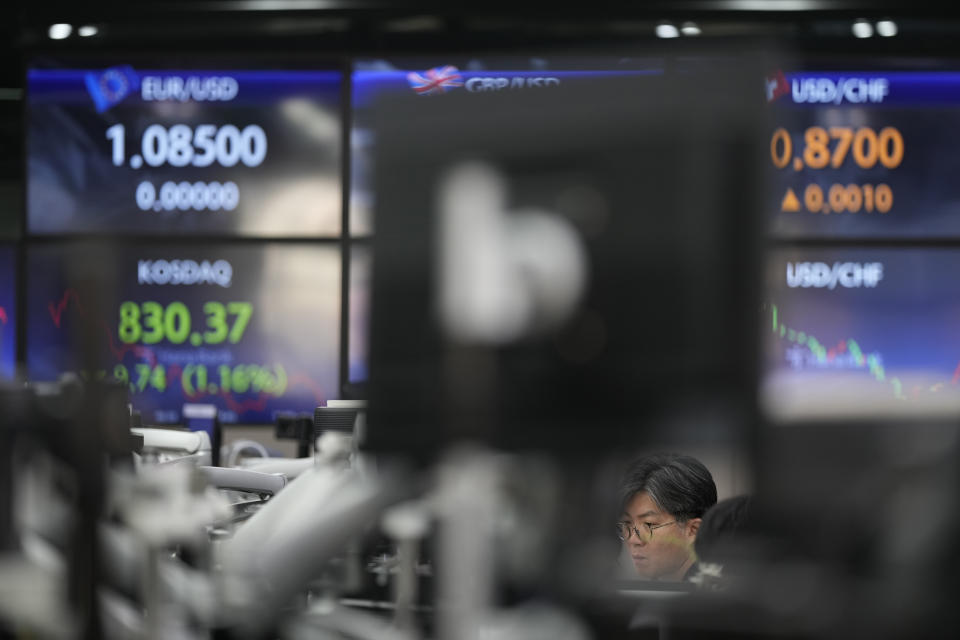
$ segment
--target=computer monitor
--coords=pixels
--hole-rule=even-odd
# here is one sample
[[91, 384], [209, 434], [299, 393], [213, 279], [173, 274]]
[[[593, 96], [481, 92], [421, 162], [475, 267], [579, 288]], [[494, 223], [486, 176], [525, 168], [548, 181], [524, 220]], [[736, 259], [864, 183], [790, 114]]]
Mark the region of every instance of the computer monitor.
[[960, 69], [951, 61], [819, 55], [771, 72], [766, 79], [772, 123], [768, 135], [768, 168], [771, 186], [767, 209], [772, 246], [765, 270], [762, 316], [763, 354], [762, 405], [767, 416], [779, 423], [821, 420], [953, 419], [960, 407], [960, 346], [954, 336], [957, 292], [950, 275], [960, 259], [960, 222], [955, 214], [957, 158], [951, 142], [960, 103]]
[[40, 243], [27, 248], [27, 328], [26, 363], [31, 379], [54, 380], [64, 371], [79, 371], [87, 376], [120, 380], [127, 386], [133, 406], [142, 413], [145, 424], [183, 424], [182, 405], [195, 403], [216, 405], [221, 423], [271, 424], [281, 411], [308, 412], [338, 393], [341, 254], [338, 246], [292, 243], [115, 243], [101, 242]]
[[168, 54], [163, 55], [37, 56], [28, 61], [25, 103], [27, 233], [34, 234], [216, 235], [234, 237], [338, 237], [341, 230], [342, 74], [334, 64], [301, 63], [288, 59], [275, 63], [263, 56], [241, 60], [208, 55]]
[[[726, 428], [740, 434], [750, 429], [753, 401], [760, 198], [758, 153], [764, 122], [762, 97], [748, 64], [671, 77], [598, 81], [527, 92], [398, 97], [380, 105], [378, 124], [370, 376], [368, 448], [429, 458], [456, 441], [473, 440], [512, 450], [543, 450], [583, 454], [655, 437], [656, 425], [692, 438]], [[710, 407], [700, 419], [675, 428], [664, 418], [694, 407]]]

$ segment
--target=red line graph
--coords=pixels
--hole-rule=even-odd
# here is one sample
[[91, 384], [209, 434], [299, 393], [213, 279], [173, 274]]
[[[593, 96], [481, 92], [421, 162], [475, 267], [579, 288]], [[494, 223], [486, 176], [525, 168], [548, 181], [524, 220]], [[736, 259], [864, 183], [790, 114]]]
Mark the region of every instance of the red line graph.
[[[207, 391], [195, 391], [193, 395], [189, 395], [184, 391], [184, 395], [192, 399], [200, 399], [212, 396], [218, 396], [223, 398], [228, 408], [238, 414], [247, 411], [262, 411], [266, 409], [267, 403], [273, 396], [265, 392], [260, 392], [256, 398], [251, 398], [240, 401], [236, 399], [228, 392], [222, 390], [214, 394]], [[322, 404], [326, 399], [325, 395], [320, 391], [320, 385], [311, 378], [303, 374], [296, 374], [290, 377], [287, 386], [288, 390], [295, 387], [304, 387], [312, 393], [317, 404]]]
[[169, 387], [172, 381], [177, 380], [181, 377], [182, 371], [182, 367], [177, 364], [173, 364], [168, 367], [166, 371], [166, 383]]
[[952, 376], [951, 381], [952, 384], [957, 384], [960, 379], [960, 364], [959, 362]]
[[66, 310], [69, 302], [72, 298], [80, 315], [85, 315], [83, 308], [78, 295], [73, 289], [66, 289], [60, 301], [56, 303], [52, 302], [48, 302], [48, 309], [54, 324], [57, 328], [61, 328], [63, 314]]
[[229, 393], [224, 391], [220, 391], [216, 393], [211, 393], [204, 391], [197, 391], [192, 395], [188, 395], [184, 392], [185, 396], [191, 399], [200, 399], [213, 396], [222, 398], [228, 408], [236, 413], [240, 414], [250, 411], [262, 411], [266, 409], [267, 403], [271, 397], [264, 392], [260, 392], [256, 398], [242, 400], [238, 400]]
[[[774, 334], [779, 334], [781, 339], [785, 338], [790, 342], [805, 346], [814, 356], [818, 355], [826, 362], [832, 362], [841, 354], [849, 352], [859, 367], [867, 366], [878, 382], [887, 382], [892, 386], [895, 396], [905, 398], [903, 383], [898, 376], [893, 375], [884, 368], [881, 355], [877, 352], [865, 355], [858, 343], [852, 339], [842, 340], [835, 346], [829, 349], [824, 349], [816, 338], [808, 333], [790, 328], [780, 321], [778, 306], [770, 303], [769, 308], [772, 315], [772, 329]], [[908, 391], [916, 399], [925, 391], [935, 393], [947, 388], [948, 380], [943, 380], [928, 386], [913, 385]], [[960, 382], [960, 362], [958, 362], [949, 381], [950, 385], [956, 387]]]
[[846, 340], [842, 340], [835, 346], [828, 350], [826, 356], [828, 361], [832, 361], [839, 355], [841, 355], [847, 351], [847, 345]]
[[[108, 347], [117, 361], [121, 361], [127, 352], [131, 352], [149, 362], [151, 366], [155, 366], [157, 361], [155, 352], [151, 348], [134, 344], [127, 344], [117, 345], [111, 327], [102, 317], [98, 316], [95, 320], [106, 336]], [[87, 314], [77, 292], [72, 289], [66, 289], [58, 302], [48, 302], [48, 310], [54, 324], [58, 329], [62, 328], [63, 315], [67, 309], [72, 299], [80, 316], [85, 318]]]
[[295, 374], [288, 380], [288, 388], [292, 387], [301, 386], [313, 391], [315, 398], [318, 402], [322, 402], [326, 400], [326, 396], [317, 390], [321, 386], [309, 377], [303, 374]]

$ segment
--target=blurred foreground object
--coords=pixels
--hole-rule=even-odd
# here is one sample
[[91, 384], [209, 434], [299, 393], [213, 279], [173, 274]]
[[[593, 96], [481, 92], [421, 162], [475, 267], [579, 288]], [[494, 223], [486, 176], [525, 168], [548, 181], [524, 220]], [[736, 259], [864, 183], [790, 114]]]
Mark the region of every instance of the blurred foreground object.
[[[395, 456], [438, 467], [435, 510], [439, 526], [437, 621], [440, 638], [529, 638], [538, 615], [567, 627], [571, 637], [625, 637], [637, 602], [616, 595], [607, 572], [616, 553], [617, 479], [609, 477], [610, 461], [645, 446], [746, 438], [754, 425], [761, 140], [764, 119], [762, 87], [749, 65], [716, 64], [682, 73], [475, 94], [459, 92], [385, 100], [378, 106], [369, 416], [363, 449], [384, 458]], [[547, 602], [536, 616], [525, 613]]]
[[701, 437], [705, 428], [743, 430], [751, 421], [754, 385], [760, 152], [763, 96], [748, 67], [717, 64], [707, 70], [626, 79], [596, 78], [580, 84], [478, 94], [394, 97], [379, 106], [378, 139], [368, 449], [432, 458], [448, 444], [473, 439], [501, 449], [586, 453], [612, 451], [621, 444], [654, 441], [651, 425], [703, 410], [710, 418], [692, 429]]

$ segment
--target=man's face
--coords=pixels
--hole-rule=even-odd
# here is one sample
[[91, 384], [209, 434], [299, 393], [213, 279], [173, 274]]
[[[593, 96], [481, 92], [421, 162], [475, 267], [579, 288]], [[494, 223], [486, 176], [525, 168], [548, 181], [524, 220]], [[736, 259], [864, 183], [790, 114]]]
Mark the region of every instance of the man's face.
[[[649, 580], [682, 580], [685, 573], [694, 562], [693, 544], [700, 521], [699, 517], [681, 524], [670, 514], [661, 511], [645, 491], [636, 493], [627, 504], [621, 518], [622, 522], [629, 523], [642, 534], [638, 537], [634, 530], [624, 542], [625, 548], [631, 558], [639, 576]], [[653, 528], [652, 532], [647, 525]]]

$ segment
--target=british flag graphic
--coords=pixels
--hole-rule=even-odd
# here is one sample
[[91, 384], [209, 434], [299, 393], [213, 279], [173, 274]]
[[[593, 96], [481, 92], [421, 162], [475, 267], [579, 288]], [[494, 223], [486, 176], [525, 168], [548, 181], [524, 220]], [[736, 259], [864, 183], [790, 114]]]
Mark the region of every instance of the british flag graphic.
[[462, 78], [457, 67], [450, 65], [430, 69], [423, 73], [411, 72], [406, 76], [410, 85], [419, 95], [426, 95], [445, 92], [450, 89], [463, 86]]
[[785, 95], [790, 94], [790, 87], [782, 70], [778, 70], [774, 73], [766, 77], [766, 94], [768, 103], [774, 101]]

